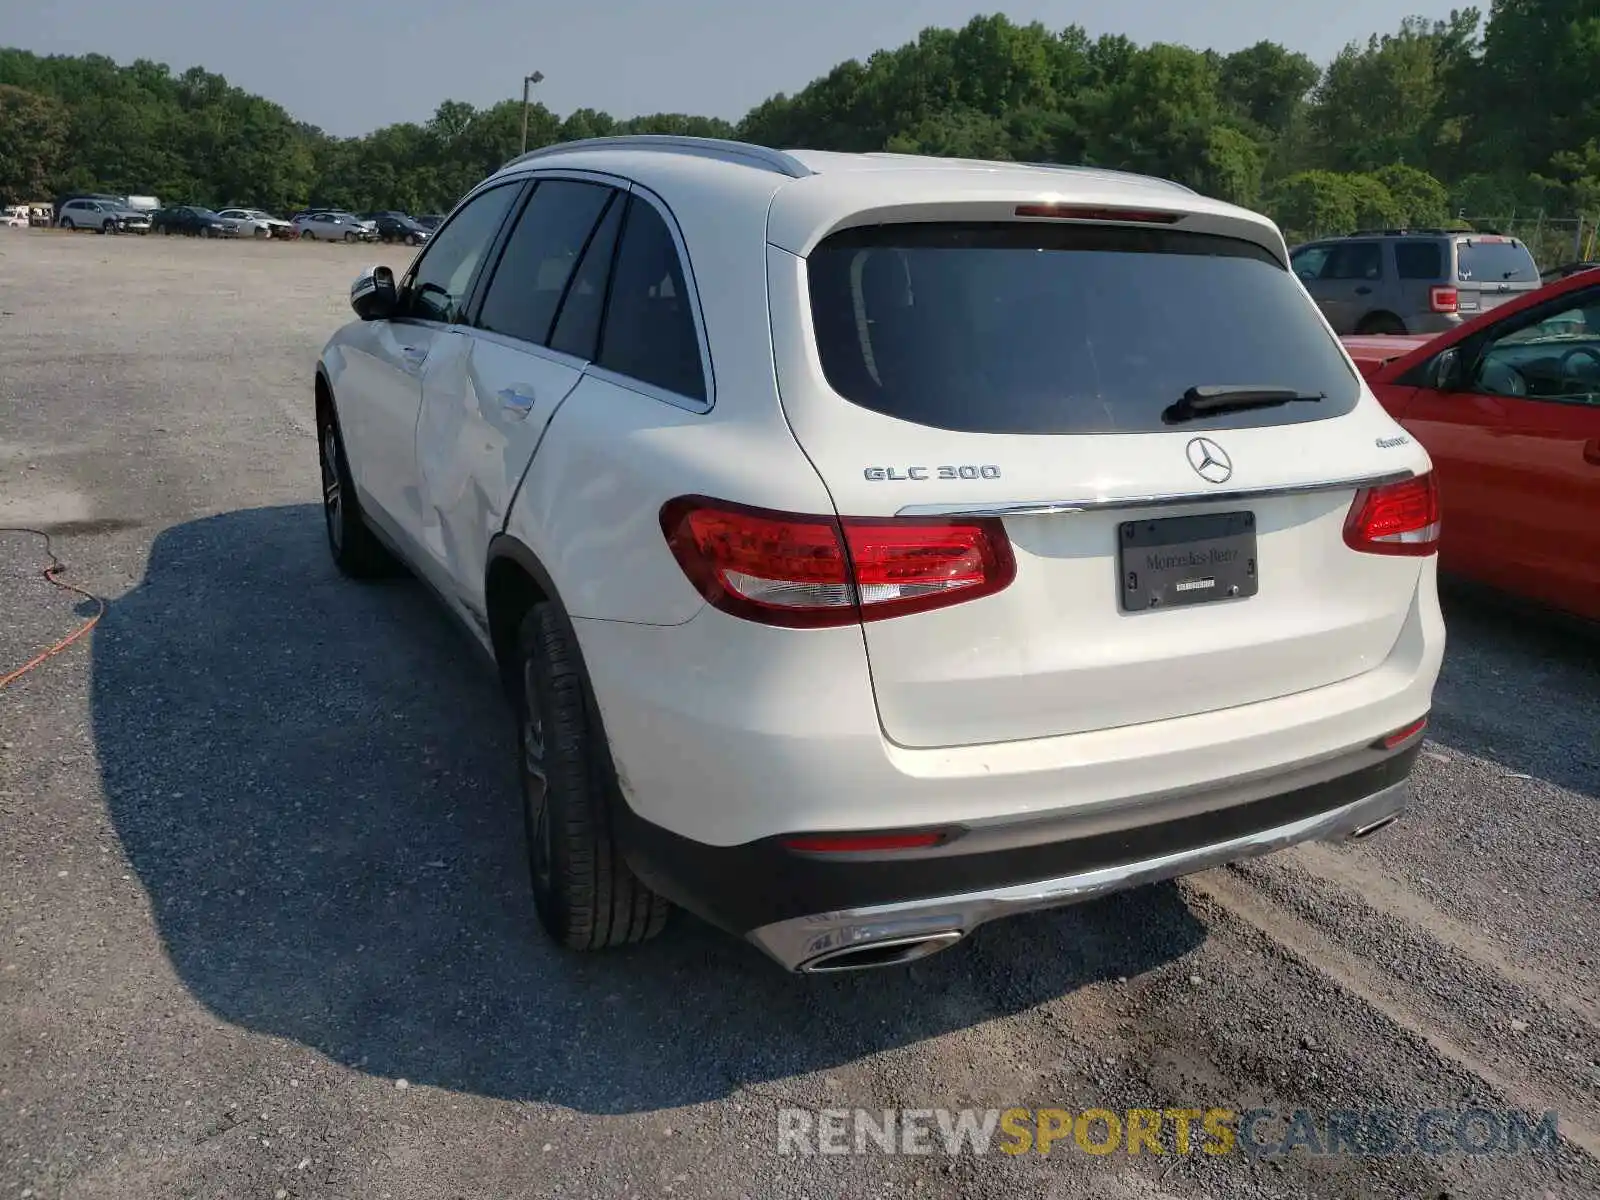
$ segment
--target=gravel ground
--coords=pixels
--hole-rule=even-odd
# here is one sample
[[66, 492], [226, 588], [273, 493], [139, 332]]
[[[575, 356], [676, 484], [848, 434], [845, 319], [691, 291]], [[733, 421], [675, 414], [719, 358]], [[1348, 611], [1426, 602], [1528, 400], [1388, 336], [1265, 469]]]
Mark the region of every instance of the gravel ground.
[[[1575, 1197], [1600, 1195], [1600, 739], [1600, 652], [1583, 637], [1474, 604], [1450, 604], [1451, 647], [1411, 818], [1360, 846], [1318, 847], [984, 930], [967, 944], [902, 971], [817, 979], [784, 976], [752, 950], [684, 919], [649, 947], [581, 960], [553, 950], [536, 932], [528, 905], [507, 717], [459, 635], [412, 583], [358, 589], [336, 578], [321, 538], [309, 381], [316, 350], [345, 315], [345, 287], [373, 248], [9, 232], [0, 237], [0, 524], [48, 526], [71, 579], [111, 602], [94, 634], [0, 694], [0, 1197], [1023, 1196], [1028, 1197]], [[1047, 1156], [779, 1156], [776, 1113], [783, 1107], [1380, 1109], [1508, 1107], [1560, 1112], [1561, 1146], [1536, 1155], [1088, 1155], [1066, 1141]], [[39, 580], [45, 548], [31, 535], [0, 534], [0, 674], [75, 628], [93, 610]]]

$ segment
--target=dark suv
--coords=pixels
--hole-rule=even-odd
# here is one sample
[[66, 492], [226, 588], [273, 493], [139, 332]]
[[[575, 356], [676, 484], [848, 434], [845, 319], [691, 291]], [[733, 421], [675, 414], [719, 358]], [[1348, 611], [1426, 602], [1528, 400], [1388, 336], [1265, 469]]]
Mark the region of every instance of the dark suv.
[[405, 213], [391, 211], [379, 211], [364, 214], [365, 218], [374, 221], [379, 239], [384, 242], [401, 242], [412, 245], [419, 245], [428, 238], [430, 230]]
[[1291, 254], [1292, 267], [1338, 334], [1376, 334], [1431, 333], [1450, 329], [1505, 301], [1542, 285], [1538, 268], [1528, 248], [1516, 238], [1496, 234], [1437, 230], [1385, 230], [1364, 232], [1300, 245]]

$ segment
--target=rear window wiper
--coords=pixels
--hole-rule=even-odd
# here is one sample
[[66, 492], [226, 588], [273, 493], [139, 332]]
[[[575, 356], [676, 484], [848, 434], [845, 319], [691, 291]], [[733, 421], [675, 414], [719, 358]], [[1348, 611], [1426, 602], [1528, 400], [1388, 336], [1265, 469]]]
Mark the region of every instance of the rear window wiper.
[[1213, 415], [1298, 402], [1318, 402], [1327, 398], [1325, 393], [1306, 393], [1295, 389], [1275, 386], [1198, 386], [1189, 388], [1179, 400], [1163, 410], [1161, 417], [1164, 423], [1173, 424]]

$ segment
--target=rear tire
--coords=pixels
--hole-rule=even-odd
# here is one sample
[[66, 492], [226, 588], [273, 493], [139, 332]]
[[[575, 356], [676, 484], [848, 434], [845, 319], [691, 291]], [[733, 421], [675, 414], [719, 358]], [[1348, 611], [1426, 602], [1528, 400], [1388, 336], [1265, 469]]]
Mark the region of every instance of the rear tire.
[[1356, 333], [1366, 335], [1402, 335], [1407, 332], [1404, 322], [1392, 314], [1386, 313], [1377, 313], [1365, 317], [1357, 328]]
[[357, 579], [376, 579], [396, 574], [398, 563], [377, 539], [366, 523], [355, 492], [336, 417], [331, 411], [323, 411], [318, 418], [319, 461], [323, 488], [323, 508], [328, 546], [336, 566], [346, 576]]
[[65, 218], [60, 221], [59, 226], [62, 230], [73, 231], [75, 228], [74, 222], [69, 218]]
[[516, 669], [519, 764], [532, 889], [539, 921], [551, 938], [568, 949], [587, 951], [646, 941], [662, 932], [672, 908], [633, 874], [611, 836], [611, 813], [622, 801], [608, 747], [588, 703], [575, 639], [569, 622], [554, 603], [542, 602], [529, 609], [518, 632]]

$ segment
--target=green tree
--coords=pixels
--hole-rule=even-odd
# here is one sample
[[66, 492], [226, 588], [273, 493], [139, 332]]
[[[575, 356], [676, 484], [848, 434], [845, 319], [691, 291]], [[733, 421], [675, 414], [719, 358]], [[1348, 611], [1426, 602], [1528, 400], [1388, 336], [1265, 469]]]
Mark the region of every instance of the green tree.
[[1286, 231], [1308, 238], [1348, 232], [1355, 228], [1358, 220], [1356, 199], [1345, 176], [1327, 171], [1307, 171], [1280, 180], [1271, 188], [1267, 197], [1267, 210]]
[[1594, 0], [1494, 0], [1485, 31], [1479, 83], [1470, 117], [1470, 141], [1484, 159], [1501, 162], [1525, 175], [1565, 175], [1578, 190], [1571, 198], [1584, 194], [1586, 174], [1572, 174], [1577, 161], [1569, 157], [1600, 137], [1600, 101], [1596, 100], [1595, 81], [1600, 72], [1600, 4]]
[[1418, 227], [1441, 227], [1448, 218], [1449, 193], [1445, 185], [1426, 172], [1401, 164], [1389, 164], [1372, 173], [1372, 177], [1386, 190], [1392, 201], [1392, 210], [1403, 225]]
[[52, 181], [61, 169], [65, 155], [68, 115], [64, 106], [52, 97], [13, 86], [0, 84], [0, 195], [15, 203], [36, 201], [48, 195]]
[[1465, 10], [1444, 21], [1429, 23], [1420, 18], [1406, 18], [1397, 34], [1371, 37], [1364, 47], [1351, 43], [1330, 64], [1316, 92], [1313, 118], [1325, 164], [1337, 170], [1369, 171], [1398, 161], [1425, 167], [1451, 152], [1454, 132], [1447, 128], [1450, 109], [1479, 19], [1477, 10]]
[[1290, 51], [1275, 43], [1264, 41], [1224, 57], [1219, 63], [1217, 85], [1222, 103], [1267, 136], [1280, 138], [1289, 133], [1299, 115], [1307, 108], [1309, 95], [1321, 77], [1321, 70], [1306, 55]]

